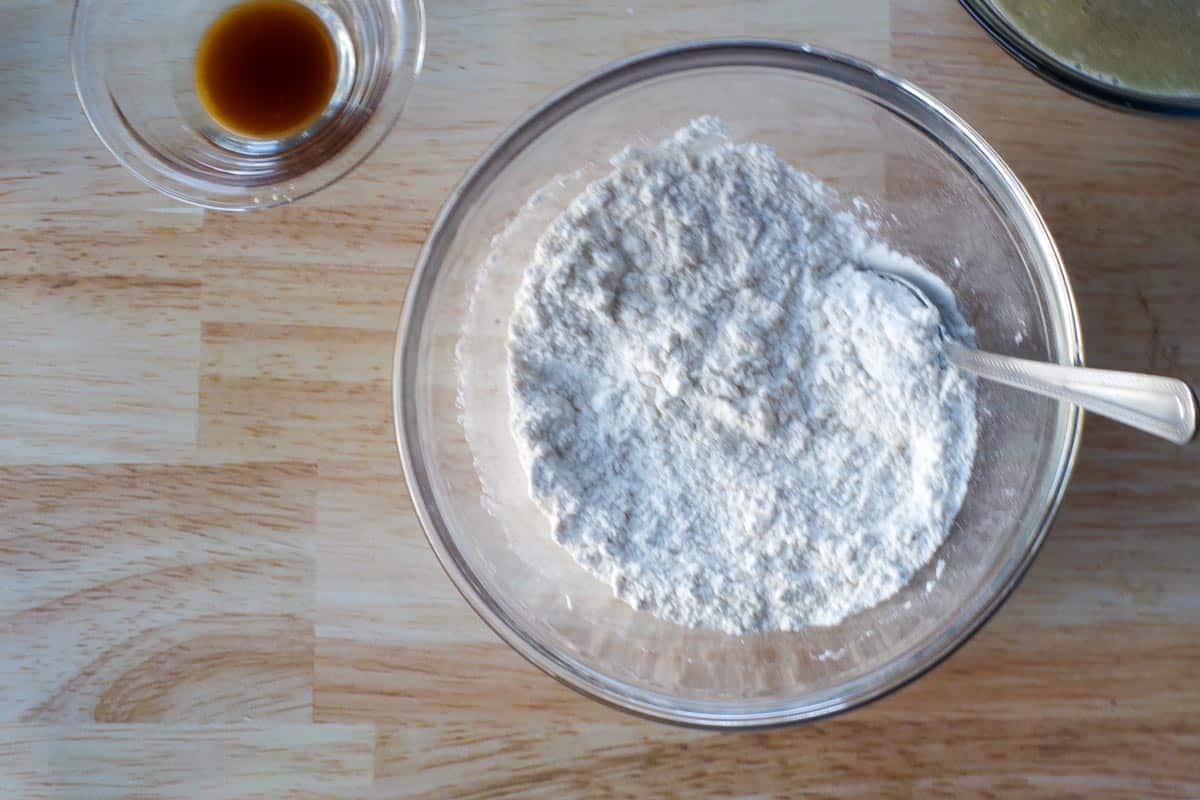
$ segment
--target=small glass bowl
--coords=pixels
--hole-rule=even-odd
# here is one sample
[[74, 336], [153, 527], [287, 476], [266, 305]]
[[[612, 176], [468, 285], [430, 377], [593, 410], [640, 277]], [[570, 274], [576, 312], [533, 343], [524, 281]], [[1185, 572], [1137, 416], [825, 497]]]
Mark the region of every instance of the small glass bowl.
[[339, 64], [339, 75], [331, 103], [319, 119], [304, 130], [280, 139], [248, 138], [222, 128], [204, 111], [194, 86], [194, 57], [203, 33], [226, 10], [244, 0], [77, 0], [72, 21], [70, 52], [76, 90], [85, 113], [97, 135], [119, 161], [145, 183], [171, 197], [207, 208], [238, 211], [277, 206], [308, 195], [345, 176], [378, 146], [398, 119], [422, 65], [425, 33], [422, 0], [296, 0], [318, 14], [332, 35]]
[[996, 8], [990, 0], [960, 0], [961, 4], [991, 38], [1024, 67], [1047, 82], [1082, 99], [1120, 110], [1179, 117], [1200, 117], [1200, 97], [1150, 93], [1103, 80], [1071, 65], [1049, 52], [1011, 23], [1006, 15]]
[[1072, 406], [981, 381], [978, 398], [980, 441], [967, 497], [946, 541], [928, 566], [895, 596], [834, 626], [747, 635], [688, 629], [630, 608], [554, 543], [547, 519], [532, 502], [510, 429], [505, 341], [514, 298], [537, 237], [588, 183], [611, 171], [608, 159], [627, 145], [659, 141], [699, 115], [719, 115], [737, 140], [767, 143], [786, 161], [832, 184], [847, 202], [862, 197], [886, 240], [925, 263], [951, 286], [982, 347], [1065, 364], [1082, 362], [1079, 320], [1061, 259], [1030, 196], [993, 150], [952, 112], [912, 84], [847, 56], [802, 45], [752, 40], [722, 40], [678, 46], [618, 63], [543, 103], [491, 148], [449, 198], [420, 256], [397, 334], [393, 397], [399, 447], [409, 490], [428, 539], [450, 578], [479, 615], [518, 652], [551, 675], [593, 698], [654, 719], [711, 728], [762, 727], [815, 719], [862, 705], [913, 680], [955, 650], [1001, 606], [1035, 556], [1067, 486], [1078, 442], [1081, 414]]

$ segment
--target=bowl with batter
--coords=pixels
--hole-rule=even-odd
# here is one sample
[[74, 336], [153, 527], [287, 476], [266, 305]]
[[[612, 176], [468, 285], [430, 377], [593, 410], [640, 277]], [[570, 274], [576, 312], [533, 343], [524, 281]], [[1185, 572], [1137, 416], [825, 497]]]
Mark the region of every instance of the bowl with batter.
[[1059, 87], [1090, 100], [1122, 109], [1189, 117], [1200, 116], [1200, 9], [1190, 0], [970, 0], [960, 2], [994, 40], [1031, 71]]
[[1059, 255], [1028, 195], [992, 150], [958, 118], [915, 86], [846, 56], [800, 45], [738, 40], [688, 44], [622, 62], [553, 97], [497, 142], [449, 199], [422, 253], [398, 331], [394, 394], [398, 440], [410, 492], [433, 549], [469, 604], [512, 646], [544, 671], [595, 698], [657, 720], [719, 728], [758, 727], [814, 719], [860, 705], [916, 678], [963, 643], [1008, 596], [1035, 555], [1069, 479], [1081, 416], [1068, 405], [973, 381], [945, 360], [936, 313], [872, 268], [918, 270], [953, 297], [961, 317], [951, 334], [990, 349], [1071, 365], [1082, 361], [1077, 315]]

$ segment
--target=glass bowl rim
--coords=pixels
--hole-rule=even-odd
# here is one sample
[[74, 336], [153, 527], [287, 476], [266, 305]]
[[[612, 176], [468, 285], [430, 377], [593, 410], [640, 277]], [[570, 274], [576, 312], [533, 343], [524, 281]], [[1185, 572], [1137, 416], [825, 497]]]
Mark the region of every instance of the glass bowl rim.
[[1027, 70], [1048, 83], [1081, 99], [1112, 109], [1143, 114], [1181, 118], [1200, 118], [1200, 98], [1190, 102], [1175, 96], [1154, 94], [1121, 87], [1092, 78], [1063, 64], [1005, 19], [989, 0], [959, 0], [960, 4], [991, 39]]
[[[85, 45], [81, 31], [84, 10], [103, 0], [74, 0], [68, 42], [70, 69], [76, 96], [91, 129], [110, 154], [140, 182], [168, 197], [201, 208], [219, 211], [240, 212], [262, 210], [295, 202], [331, 186], [355, 170], [379, 148], [400, 119], [417, 80], [422, 72], [426, 48], [426, 17], [423, 0], [388, 0], [412, 5], [411, 39], [411, 70], [405, 70], [403, 77], [407, 86], [401, 91], [391, 77], [380, 106], [370, 120], [339, 150], [315, 166], [310, 172], [335, 163], [359, 144], [364, 145], [361, 150], [335, 168], [323, 179], [298, 191], [278, 192], [280, 183], [266, 184], [225, 196], [198, 188], [190, 192], [179, 189], [175, 178], [164, 178], [162, 170], [154, 166], [157, 159], [138, 133], [130, 128], [109, 130], [108, 125], [101, 121], [81, 77], [81, 67]], [[386, 117], [378, 112], [388, 103], [394, 103], [395, 107]], [[406, 18], [406, 29], [411, 22]]]
[[[640, 693], [674, 702], [650, 702], [614, 688], [625, 684], [548, 648], [510, 620], [467, 566], [437, 507], [422, 450], [415, 395], [407, 389], [415, 382], [418, 352], [430, 291], [444, 251], [480, 191], [543, 133], [589, 103], [648, 79], [705, 68], [764, 65], [746, 62], [754, 53], [792, 59], [792, 68], [805, 74], [804, 63], [827, 62], [852, 71], [871, 82], [902, 93], [955, 129], [987, 162], [1018, 201], [1043, 249], [1053, 257], [1047, 269], [1059, 304], [1068, 312], [1058, 332], [1067, 341], [1061, 363], [1083, 365], [1082, 336], [1078, 311], [1061, 256], [1030, 195], [996, 152], [964, 121], [922, 89], [871, 64], [839, 52], [800, 43], [758, 38], [719, 38], [677, 44], [638, 54], [603, 67], [551, 96], [523, 116], [487, 149], [446, 199], [417, 258], [398, 325], [393, 356], [393, 424], [406, 486], [425, 536], [447, 576], [475, 613], [506, 643], [533, 665], [578, 693], [609, 706], [654, 721], [709, 730], [766, 729], [827, 718], [870, 703], [906, 686], [945, 660], [974, 635], [1003, 604], [1027, 572], [1053, 522], [1070, 479], [1079, 445], [1084, 414], [1071, 404], [1059, 404], [1056, 431], [1062, 440], [1046, 504], [1026, 551], [1018, 555], [988, 600], [951, 636], [944, 636], [855, 680], [860, 684], [892, 668], [886, 678], [853, 695], [807, 706], [791, 701], [771, 710], [748, 713], [720, 712], [714, 709], [692, 710], [680, 709], [671, 694], [637, 688]], [[715, 59], [698, 67], [687, 62], [698, 55]], [[877, 92], [862, 90], [868, 99]]]

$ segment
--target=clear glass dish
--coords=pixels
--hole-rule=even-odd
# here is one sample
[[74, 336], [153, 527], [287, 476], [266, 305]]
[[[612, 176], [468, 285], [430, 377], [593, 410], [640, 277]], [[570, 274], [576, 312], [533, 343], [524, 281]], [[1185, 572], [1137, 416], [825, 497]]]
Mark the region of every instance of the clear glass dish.
[[171, 197], [203, 207], [237, 211], [276, 206], [307, 196], [344, 176], [374, 151], [398, 120], [423, 62], [425, 28], [422, 0], [299, 0], [321, 18], [332, 37], [340, 72], [330, 105], [312, 125], [281, 140], [243, 137], [216, 124], [203, 108], [194, 85], [194, 56], [204, 33], [221, 14], [244, 0], [77, 0], [72, 21], [70, 55], [76, 90], [88, 120], [103, 143], [123, 165], [146, 184]]
[[[398, 441], [408, 485], [429, 541], [453, 582], [484, 620], [531, 663], [593, 698], [654, 719], [713, 728], [759, 727], [810, 720], [853, 708], [902, 686], [943, 659], [975, 632], [1013, 590], [1046, 535], [1071, 472], [1082, 416], [1068, 405], [992, 385], [979, 385], [980, 447], [966, 502], [935, 561], [898, 595], [833, 627], [741, 636], [683, 628], [626, 607], [552, 542], [547, 521], [531, 503], [509, 429], [504, 342], [515, 291], [537, 235], [586, 183], [608, 172], [608, 158], [629, 143], [661, 139], [698, 115], [719, 114], [736, 138], [771, 144], [785, 160], [835, 185], [847, 199], [859, 195], [874, 208], [887, 240], [923, 261], [952, 285], [982, 347], [1069, 364], [1082, 364], [1079, 322], [1060, 256], [1030, 197], [995, 152], [956, 116], [920, 89], [852, 58], [815, 48], [767, 41], [723, 40], [679, 46], [621, 62], [550, 99], [524, 119], [485, 155], [448, 200], [421, 254], [396, 339], [394, 399]], [[457, 374], [460, 358], [469, 376], [459, 391]], [[517, 215], [539, 190], [539, 204]]]
[[[991, 0], [960, 0], [961, 4], [990, 37], [1022, 65], [1047, 82], [1086, 100], [1116, 109], [1179, 117], [1200, 117], [1200, 97], [1173, 93], [1158, 93], [1121, 85], [1092, 74], [1056, 55], [1025, 32]], [[1154, 53], [1155, 42], [1144, 37], [1130, 40], [1131, 49], [1142, 48], [1147, 55]], [[1143, 15], [1153, 12], [1129, 2], [1127, 11]], [[1040, 3], [1030, 2], [1027, 8], [1044, 12]], [[1081, 26], [1079, 36], [1087, 35]]]

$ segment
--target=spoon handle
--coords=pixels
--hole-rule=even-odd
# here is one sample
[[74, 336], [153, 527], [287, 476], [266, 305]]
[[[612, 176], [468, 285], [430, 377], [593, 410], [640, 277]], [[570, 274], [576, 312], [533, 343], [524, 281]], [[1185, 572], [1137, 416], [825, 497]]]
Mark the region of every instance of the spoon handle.
[[1143, 374], [1049, 364], [975, 350], [950, 340], [946, 350], [949, 359], [958, 367], [981, 377], [1038, 394], [1070, 402], [1090, 411], [1179, 444], [1188, 444], [1196, 435], [1197, 403], [1194, 393], [1187, 384], [1177, 379]]

